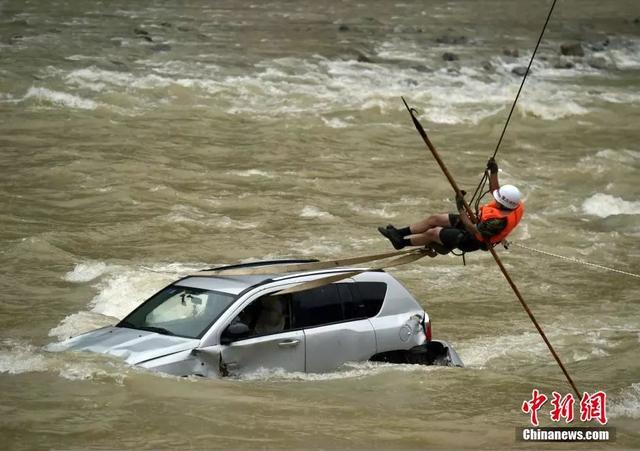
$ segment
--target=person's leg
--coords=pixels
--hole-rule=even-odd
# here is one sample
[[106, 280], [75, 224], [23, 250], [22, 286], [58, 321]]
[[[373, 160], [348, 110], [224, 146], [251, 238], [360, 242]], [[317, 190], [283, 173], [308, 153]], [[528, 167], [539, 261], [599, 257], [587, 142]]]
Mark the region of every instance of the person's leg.
[[401, 249], [407, 246], [421, 246], [431, 242], [435, 242], [441, 244], [439, 236], [440, 230], [444, 227], [450, 227], [452, 223], [452, 216], [458, 216], [451, 214], [436, 214], [428, 217], [421, 221], [399, 229], [390, 224], [386, 227], [378, 227], [378, 231], [390, 241], [395, 249]]
[[428, 217], [424, 219], [409, 226], [410, 235], [415, 235], [422, 234], [434, 228], [450, 226], [450, 219], [449, 214], [436, 214]]
[[435, 242], [439, 244], [443, 244], [440, 240], [439, 236], [442, 229], [442, 226], [433, 226], [423, 233], [413, 234], [407, 238], [410, 242], [412, 246], [422, 246], [427, 245], [430, 243]]

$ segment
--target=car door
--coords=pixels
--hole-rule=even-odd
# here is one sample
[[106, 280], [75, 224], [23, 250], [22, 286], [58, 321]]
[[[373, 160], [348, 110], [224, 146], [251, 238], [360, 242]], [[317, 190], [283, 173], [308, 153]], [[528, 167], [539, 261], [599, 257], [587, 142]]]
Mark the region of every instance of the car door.
[[363, 361], [367, 360], [376, 353], [376, 342], [373, 327], [366, 317], [358, 318], [345, 313], [343, 302], [353, 294], [349, 287], [352, 283], [341, 283], [328, 285], [311, 290], [293, 294], [292, 299], [293, 322], [295, 327], [300, 327], [304, 328], [306, 352], [306, 372], [321, 372], [330, 371], [349, 361]]
[[305, 372], [305, 336], [303, 331], [297, 330], [238, 340], [222, 348], [221, 354], [223, 371], [230, 375], [252, 372], [262, 369], [283, 369], [290, 372]]
[[[249, 331], [246, 336], [236, 338], [226, 345], [221, 346], [221, 368], [224, 374], [231, 375], [256, 371], [260, 369], [275, 369], [280, 368], [290, 372], [305, 372], [305, 336], [303, 330], [292, 330], [290, 314], [290, 296], [279, 296], [265, 295], [251, 302], [232, 322], [242, 322], [247, 324]], [[271, 328], [265, 326], [264, 315], [268, 309], [269, 304], [275, 302], [282, 302], [286, 308], [280, 312], [285, 316], [282, 321], [270, 321], [275, 326]], [[273, 309], [269, 313], [273, 314]]]

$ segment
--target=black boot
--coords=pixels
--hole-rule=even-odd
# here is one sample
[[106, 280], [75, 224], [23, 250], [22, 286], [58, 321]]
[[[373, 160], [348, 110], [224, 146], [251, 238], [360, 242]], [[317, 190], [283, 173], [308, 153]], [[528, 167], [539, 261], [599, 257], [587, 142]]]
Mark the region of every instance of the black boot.
[[441, 255], [445, 255], [452, 251], [450, 249], [439, 243], [435, 242], [430, 242], [428, 246], [439, 254]]
[[392, 226], [390, 225], [385, 228], [383, 227], [378, 227], [378, 231], [386, 238], [388, 239], [396, 250], [400, 250], [406, 246], [404, 237]]

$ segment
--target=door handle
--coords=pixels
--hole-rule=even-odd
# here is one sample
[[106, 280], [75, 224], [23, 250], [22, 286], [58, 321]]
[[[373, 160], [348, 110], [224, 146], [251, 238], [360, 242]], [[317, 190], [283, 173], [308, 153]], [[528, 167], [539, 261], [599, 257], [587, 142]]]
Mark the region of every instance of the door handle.
[[297, 346], [300, 342], [300, 340], [295, 339], [292, 339], [284, 341], [278, 343], [278, 346], [282, 348], [289, 348]]

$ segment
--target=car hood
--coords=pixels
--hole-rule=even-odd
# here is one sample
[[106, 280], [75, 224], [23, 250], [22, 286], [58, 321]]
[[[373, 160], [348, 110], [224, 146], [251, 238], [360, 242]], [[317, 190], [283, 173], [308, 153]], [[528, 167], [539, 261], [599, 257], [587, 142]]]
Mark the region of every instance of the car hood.
[[136, 364], [164, 356], [198, 347], [200, 340], [182, 337], [164, 335], [153, 332], [127, 328], [110, 326], [100, 329], [69, 339], [62, 343], [61, 349], [89, 351], [118, 357], [130, 364]]

